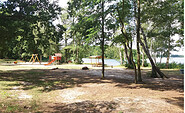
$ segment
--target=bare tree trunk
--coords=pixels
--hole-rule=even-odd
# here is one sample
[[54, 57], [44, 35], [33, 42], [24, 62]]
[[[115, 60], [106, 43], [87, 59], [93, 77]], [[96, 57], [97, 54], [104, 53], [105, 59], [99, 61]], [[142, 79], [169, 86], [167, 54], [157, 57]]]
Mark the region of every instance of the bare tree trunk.
[[[67, 63], [68, 57], [67, 59], [68, 55], [67, 49], [65, 49], [65, 61], [63, 62]], [[67, 45], [67, 35], [65, 31], [65, 48]]]
[[168, 47], [167, 56], [166, 65], [166, 69], [170, 68], [169, 67], [169, 63], [170, 53], [170, 39], [169, 37], [168, 43]]
[[65, 49], [65, 63], [67, 63], [68, 57], [68, 52], [67, 51], [69, 50]]
[[125, 63], [126, 60], [126, 56], [123, 51], [124, 63], [125, 65], [126, 61]]
[[101, 42], [102, 46], [101, 44], [102, 48], [102, 78], [104, 78], [104, 37], [105, 39], [104, 32], [104, 0], [102, 0], [102, 44]]
[[155, 64], [157, 63], [156, 58], [156, 53], [153, 53], [153, 57]]
[[79, 63], [79, 59], [78, 52], [78, 46], [76, 44], [76, 63]]
[[135, 63], [133, 59], [132, 46], [132, 41], [131, 43], [131, 47], [129, 47], [130, 55], [130, 60], [133, 66], [135, 74], [135, 80], [134, 81], [137, 85], [138, 81], [138, 75], [137, 77], [138, 73], [137, 75], [137, 69]]
[[149, 59], [152, 66], [152, 77], [157, 77], [156, 71], [160, 76], [161, 78], [165, 78], [163, 77], [169, 78], [163, 74], [160, 70], [160, 69], [155, 66], [155, 63], [154, 63], [152, 58], [151, 58], [147, 44], [146, 37], [142, 28], [141, 26], [141, 28], [142, 34], [145, 42], [145, 46], [144, 44], [141, 40], [140, 38], [140, 43], [143, 48], [145, 52], [145, 53]]
[[40, 55], [40, 62], [42, 62], [42, 55]]
[[162, 61], [162, 52], [160, 52], [160, 65]]
[[137, 74], [138, 78], [138, 82], [142, 82], [141, 74], [140, 63], [140, 49], [139, 40], [141, 40], [140, 37], [140, 0], [137, 0], [138, 13], [137, 20], [137, 62], [138, 72], [138, 76]]
[[123, 60], [121, 48], [120, 46], [119, 50], [120, 62], [122, 66], [123, 64]]
[[127, 59], [128, 63], [128, 65], [132, 65], [131, 58], [130, 60], [130, 55], [128, 55], [128, 49], [125, 43], [123, 43], [125, 50], [125, 55]]
[[[128, 47], [130, 51], [130, 56], [132, 64], [134, 68], [135, 74], [135, 83], [137, 83], [137, 72], [135, 64], [133, 60], [133, 58], [132, 47], [129, 47], [129, 39], [127, 35], [127, 34], [128, 33], [124, 33], [124, 29], [125, 31], [126, 32], [125, 28], [124, 27], [124, 19], [123, 21], [119, 15], [119, 20], [122, 26], [121, 31], [123, 35], [126, 39], [127, 46], [125, 43], [124, 45], [126, 49]], [[124, 15], [124, 0], [123, 0], [122, 5], [122, 15]], [[118, 13], [120, 16], [120, 13], [118, 7], [117, 8]], [[126, 52], [125, 51], [125, 53], [126, 53]], [[127, 58], [128, 58], [128, 57], [127, 56]], [[129, 59], [128, 60], [129, 62]]]
[[144, 62], [145, 58], [144, 60], [145, 53], [144, 55], [144, 50], [142, 48], [142, 67], [144, 67]]

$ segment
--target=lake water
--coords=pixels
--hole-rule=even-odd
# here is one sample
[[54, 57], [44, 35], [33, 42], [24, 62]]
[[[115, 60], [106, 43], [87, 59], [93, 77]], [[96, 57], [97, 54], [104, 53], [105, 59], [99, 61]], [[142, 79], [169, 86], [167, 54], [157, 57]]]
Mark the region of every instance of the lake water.
[[[110, 65], [115, 66], [116, 66], [120, 65], [120, 62], [114, 59], [105, 59], [105, 64], [109, 66], [112, 66]], [[169, 59], [171, 60], [168, 62], [172, 63], [173, 62], [180, 63], [184, 64], [184, 57], [174, 57]], [[84, 63], [91, 63], [91, 59], [87, 58], [84, 58], [82, 59]], [[162, 63], [166, 63], [166, 59], [168, 58], [162, 58]], [[92, 62], [95, 63], [96, 61], [96, 59], [92, 59]], [[157, 58], [156, 61], [159, 62], [160, 62], [160, 58]], [[100, 60], [99, 58], [99, 62], [102, 62], [101, 58]], [[150, 63], [148, 59], [147, 58], [147, 62]]]
[[[171, 57], [169, 61], [171, 64], [172, 62], [184, 64], [184, 57]], [[167, 58], [163, 57], [165, 58], [162, 58], [161, 62], [164, 63], [166, 63]], [[156, 62], [160, 62], [160, 58], [156, 58]], [[150, 63], [148, 58], [147, 61], [149, 63]]]
[[[113, 65], [111, 66], [116, 66], [120, 65], [120, 62], [116, 61], [118, 60], [113, 59], [105, 59], [105, 64], [108, 64], [106, 65], [110, 66]], [[91, 59], [87, 58], [84, 58], [82, 59], [84, 63], [91, 63]], [[96, 61], [96, 59], [92, 59], [92, 62], [95, 63]], [[99, 62], [102, 62], [101, 58], [100, 60], [99, 58]], [[97, 59], [97, 61], [98, 61], [98, 60]]]

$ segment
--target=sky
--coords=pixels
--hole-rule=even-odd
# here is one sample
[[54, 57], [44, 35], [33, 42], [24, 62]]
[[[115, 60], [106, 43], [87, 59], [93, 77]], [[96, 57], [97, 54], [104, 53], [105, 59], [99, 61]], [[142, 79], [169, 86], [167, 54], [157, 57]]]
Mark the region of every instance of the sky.
[[65, 8], [63, 7], [67, 7], [67, 2], [70, 0], [59, 0], [59, 6]]

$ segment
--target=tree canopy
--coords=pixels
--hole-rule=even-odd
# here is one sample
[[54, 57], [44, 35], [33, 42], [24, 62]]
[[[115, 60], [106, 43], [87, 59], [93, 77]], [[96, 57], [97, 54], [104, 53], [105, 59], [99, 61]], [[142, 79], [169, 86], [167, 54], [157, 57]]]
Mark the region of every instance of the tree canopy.
[[[51, 2], [48, 0], [8, 0], [4, 2], [0, 2], [0, 35], [1, 39], [0, 44], [0, 58], [20, 58], [18, 59], [29, 57], [32, 53], [37, 53], [46, 57], [57, 52], [62, 52], [66, 58], [65, 60], [71, 60], [77, 63], [82, 63], [82, 58], [92, 55], [102, 55], [102, 64], [104, 61], [104, 55], [108, 58], [121, 59], [122, 62], [124, 57], [128, 67], [135, 69], [136, 79], [142, 82], [140, 74], [140, 61], [142, 62], [148, 57], [152, 66], [153, 73], [153, 77], [157, 77], [156, 71], [161, 77], [166, 77], [156, 66], [155, 57], [169, 57], [166, 63], [166, 67], [168, 68], [169, 58], [173, 50], [177, 47], [183, 47], [184, 37], [184, 0], [135, 0], [131, 1], [127, 0], [121, 0], [117, 1], [113, 0], [69, 0], [67, 8], [61, 8], [56, 1]], [[60, 17], [60, 24], [54, 26], [54, 21]], [[174, 40], [173, 36], [178, 36], [178, 41]], [[133, 49], [133, 45], [137, 45], [137, 50]], [[140, 56], [141, 52], [142, 50], [142, 61]], [[105, 70], [103, 65], [102, 72]]]
[[[55, 45], [56, 46], [62, 38], [61, 36], [62, 36], [64, 29], [62, 26], [56, 28], [53, 24], [52, 22], [57, 19], [57, 15], [61, 15], [61, 8], [55, 3], [50, 3], [49, 0], [40, 0], [42, 1], [34, 0], [9, 0], [0, 4], [0, 35], [1, 39], [0, 50], [0, 57], [3, 58], [7, 57], [12, 58], [20, 58], [31, 55], [31, 54], [36, 53], [42, 54], [47, 56], [50, 53], [46, 53], [50, 47], [51, 46]], [[57, 51], [57, 48], [54, 49]]]

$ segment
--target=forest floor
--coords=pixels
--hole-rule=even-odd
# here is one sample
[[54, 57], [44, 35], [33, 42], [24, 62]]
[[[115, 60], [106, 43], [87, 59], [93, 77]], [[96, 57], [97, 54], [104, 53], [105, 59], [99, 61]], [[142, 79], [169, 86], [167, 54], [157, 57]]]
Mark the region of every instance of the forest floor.
[[64, 65], [56, 66], [60, 69], [52, 70], [53, 66], [23, 65], [0, 65], [0, 112], [47, 112], [80, 113], [184, 113], [184, 75], [180, 74], [179, 70], [162, 70], [169, 78], [164, 80], [159, 78], [150, 78], [149, 75], [152, 71], [149, 69], [143, 69], [142, 72], [143, 84], [134, 84], [134, 71], [129, 69], [112, 67], [114, 68], [106, 68], [105, 73], [105, 78], [101, 80], [101, 68], [90, 68], [90, 70], [80, 70], [85, 65]]

